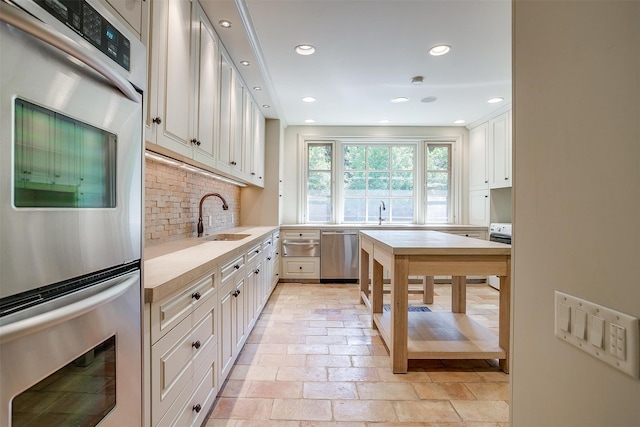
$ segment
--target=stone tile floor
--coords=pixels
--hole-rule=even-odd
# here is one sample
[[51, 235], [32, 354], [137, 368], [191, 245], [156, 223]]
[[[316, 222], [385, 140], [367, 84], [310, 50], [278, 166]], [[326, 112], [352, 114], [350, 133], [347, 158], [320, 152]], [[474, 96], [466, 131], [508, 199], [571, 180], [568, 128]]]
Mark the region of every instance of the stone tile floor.
[[[207, 422], [206, 427], [234, 427], [267, 426], [297, 427], [326, 426], [363, 427], [373, 426], [508, 427], [509, 393], [508, 375], [499, 370], [496, 360], [432, 360], [411, 362], [408, 374], [391, 374], [388, 353], [377, 332], [370, 327], [370, 316], [365, 306], [359, 302], [358, 285], [281, 283], [276, 288], [256, 324], [226, 383], [222, 385], [218, 399]], [[498, 292], [487, 285], [467, 285], [467, 313], [480, 323], [496, 332], [498, 317]], [[428, 306], [434, 311], [450, 311], [450, 285], [436, 285], [434, 303]], [[410, 294], [410, 304], [421, 304], [422, 294]]]

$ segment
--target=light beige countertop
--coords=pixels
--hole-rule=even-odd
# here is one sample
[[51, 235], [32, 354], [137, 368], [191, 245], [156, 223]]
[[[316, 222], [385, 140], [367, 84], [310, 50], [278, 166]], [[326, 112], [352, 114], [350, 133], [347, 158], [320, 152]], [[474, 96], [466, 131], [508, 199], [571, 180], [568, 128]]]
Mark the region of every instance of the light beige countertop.
[[279, 227], [282, 229], [298, 229], [302, 228], [323, 229], [347, 229], [370, 230], [386, 230], [384, 229], [399, 230], [405, 229], [414, 230], [447, 230], [470, 231], [487, 231], [489, 227], [463, 224], [398, 224], [384, 223], [380, 225], [368, 223], [366, 224], [353, 224], [349, 223], [339, 224], [315, 223], [317, 224], [284, 224]]
[[474, 239], [456, 235], [429, 230], [363, 230], [361, 234], [373, 240], [395, 255], [455, 255], [462, 254], [511, 255], [511, 245], [478, 239]]
[[213, 270], [219, 264], [229, 258], [242, 254], [248, 250], [250, 246], [259, 242], [279, 228], [276, 226], [237, 227], [210, 234], [248, 234], [249, 236], [237, 241], [208, 241], [203, 238], [193, 237], [146, 247], [144, 251], [144, 293], [145, 303], [157, 301], [175, 292]]

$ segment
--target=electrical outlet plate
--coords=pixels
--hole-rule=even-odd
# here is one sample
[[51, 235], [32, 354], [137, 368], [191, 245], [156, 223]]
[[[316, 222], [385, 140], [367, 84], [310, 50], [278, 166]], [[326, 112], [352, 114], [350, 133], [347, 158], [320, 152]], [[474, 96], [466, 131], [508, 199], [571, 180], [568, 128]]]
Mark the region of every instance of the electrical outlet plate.
[[588, 353], [602, 361], [637, 379], [640, 375], [640, 343], [639, 322], [637, 318], [594, 303], [561, 292], [555, 291], [555, 335], [562, 340]]

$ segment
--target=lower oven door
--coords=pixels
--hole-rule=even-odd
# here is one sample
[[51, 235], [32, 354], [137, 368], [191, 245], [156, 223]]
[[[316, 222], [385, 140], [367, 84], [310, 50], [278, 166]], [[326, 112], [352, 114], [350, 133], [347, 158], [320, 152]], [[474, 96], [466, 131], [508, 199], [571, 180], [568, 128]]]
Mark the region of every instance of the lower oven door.
[[140, 270], [132, 272], [95, 285], [91, 287], [3, 318], [0, 324], [0, 426], [97, 426], [138, 426], [142, 424], [141, 304]]

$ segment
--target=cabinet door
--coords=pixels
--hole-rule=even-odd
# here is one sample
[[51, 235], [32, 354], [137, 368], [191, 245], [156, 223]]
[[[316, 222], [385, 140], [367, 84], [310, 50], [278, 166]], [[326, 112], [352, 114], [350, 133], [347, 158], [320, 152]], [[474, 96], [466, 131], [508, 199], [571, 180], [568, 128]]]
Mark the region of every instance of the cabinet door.
[[469, 197], [469, 225], [489, 226], [489, 217], [490, 213], [489, 208], [489, 190], [480, 190], [476, 191], [471, 191]]
[[489, 123], [490, 127], [489, 131], [491, 144], [490, 147], [491, 171], [490, 188], [498, 188], [511, 187], [511, 138], [510, 111], [505, 113], [493, 119]]
[[106, 0], [118, 13], [135, 31], [138, 35], [142, 35], [142, 24], [143, 2], [146, 0]]
[[191, 138], [191, 122], [193, 83], [193, 62], [190, 57], [192, 50], [191, 1], [187, 0], [153, 2], [153, 17], [152, 36], [150, 42], [150, 65], [151, 73], [156, 76], [150, 80], [154, 85], [150, 87], [151, 96], [147, 121], [150, 141], [188, 157], [192, 155]]
[[234, 359], [239, 353], [246, 339], [247, 327], [247, 317], [245, 309], [247, 296], [248, 292], [245, 283], [244, 277], [241, 278], [235, 286], [235, 314], [234, 319], [236, 336], [235, 334], [235, 342]]
[[242, 178], [245, 171], [243, 135], [244, 115], [244, 93], [245, 89], [242, 81], [236, 71], [232, 67], [231, 74], [231, 107], [232, 111], [231, 116], [231, 125], [230, 154], [230, 162], [234, 176]]
[[231, 160], [232, 162], [232, 115], [233, 111], [232, 98], [232, 82], [233, 68], [230, 61], [225, 54], [221, 54], [220, 59], [220, 87], [219, 142], [217, 150], [217, 165], [220, 170], [228, 172], [232, 170]]
[[265, 117], [254, 102], [253, 109], [253, 138], [252, 171], [252, 182], [260, 187], [264, 187], [265, 159]]
[[230, 371], [234, 363], [235, 335], [235, 326], [234, 322], [235, 312], [235, 298], [233, 294], [236, 291], [235, 286], [224, 287], [225, 291], [220, 296], [220, 304], [219, 311], [220, 315], [219, 324], [219, 330], [218, 334], [219, 338], [218, 344], [219, 354], [218, 363], [220, 368], [219, 379], [221, 385]]
[[194, 159], [215, 168], [214, 149], [217, 143], [217, 133], [219, 125], [218, 105], [219, 93], [219, 55], [217, 38], [201, 8], [196, 6], [196, 19], [199, 29], [198, 45], [199, 49], [198, 74], [198, 85], [196, 109], [197, 113], [196, 118], [197, 122], [195, 128], [197, 134], [195, 138]]
[[487, 122], [470, 130], [469, 137], [469, 191], [488, 189], [488, 147], [487, 143], [488, 139], [488, 127]]

